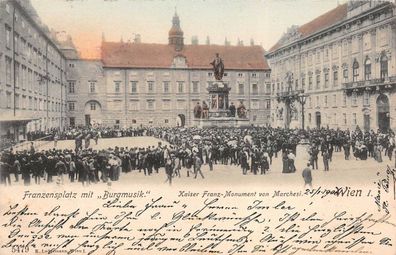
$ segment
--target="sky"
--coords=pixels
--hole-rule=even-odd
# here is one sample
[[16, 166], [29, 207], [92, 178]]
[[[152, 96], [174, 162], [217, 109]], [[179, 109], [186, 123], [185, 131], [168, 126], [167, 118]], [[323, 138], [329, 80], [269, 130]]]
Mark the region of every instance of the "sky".
[[205, 44], [208, 35], [211, 44], [224, 44], [225, 38], [233, 45], [237, 44], [238, 38], [243, 41], [245, 45], [249, 45], [251, 40], [267, 49], [271, 48], [280, 38], [287, 28], [293, 25], [301, 25], [319, 16], [345, 2], [347, 0], [31, 0], [42, 21], [49, 27], [57, 31], [64, 31], [72, 36], [74, 43], [84, 58], [97, 58], [103, 32], [107, 41], [132, 41], [136, 34], [140, 34], [142, 43], [167, 43], [168, 37], [168, 32], [171, 27], [172, 18], [176, 10], [181, 22], [181, 27], [184, 32], [184, 44], [191, 44], [191, 36], [197, 36], [200, 44]]

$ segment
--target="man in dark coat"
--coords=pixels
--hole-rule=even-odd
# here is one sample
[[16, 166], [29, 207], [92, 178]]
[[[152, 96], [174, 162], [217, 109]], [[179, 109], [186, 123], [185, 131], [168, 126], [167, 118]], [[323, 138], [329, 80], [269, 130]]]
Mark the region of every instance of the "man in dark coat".
[[230, 115], [231, 117], [235, 117], [236, 112], [236, 108], [234, 104], [233, 103], [232, 101], [230, 107], [229, 105]]
[[311, 189], [312, 187], [312, 175], [310, 167], [310, 163], [307, 163], [307, 167], [303, 170], [302, 175], [302, 176], [304, 180], [304, 187], [308, 185]]

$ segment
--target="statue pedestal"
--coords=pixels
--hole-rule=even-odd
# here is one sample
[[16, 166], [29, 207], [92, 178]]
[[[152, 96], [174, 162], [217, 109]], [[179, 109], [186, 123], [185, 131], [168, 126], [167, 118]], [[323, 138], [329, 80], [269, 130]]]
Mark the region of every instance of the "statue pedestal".
[[209, 107], [208, 118], [196, 119], [193, 120], [193, 126], [204, 128], [207, 127], [244, 127], [250, 125], [249, 119], [245, 118], [231, 117], [229, 106], [229, 92], [231, 89], [227, 84], [222, 81], [216, 81], [208, 87], [209, 97]]
[[248, 119], [244, 119], [232, 117], [211, 117], [213, 118], [203, 119], [194, 119], [193, 122], [193, 126], [202, 128], [215, 127], [246, 127], [250, 125], [249, 121]]

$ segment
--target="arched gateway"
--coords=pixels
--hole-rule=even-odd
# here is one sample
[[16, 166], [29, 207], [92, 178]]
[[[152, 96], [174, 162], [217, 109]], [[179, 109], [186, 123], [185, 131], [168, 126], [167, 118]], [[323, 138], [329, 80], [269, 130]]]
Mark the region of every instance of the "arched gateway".
[[388, 130], [390, 127], [390, 112], [389, 99], [386, 95], [382, 94], [380, 95], [379, 95], [376, 102], [377, 108], [377, 114], [378, 128], [382, 131]]

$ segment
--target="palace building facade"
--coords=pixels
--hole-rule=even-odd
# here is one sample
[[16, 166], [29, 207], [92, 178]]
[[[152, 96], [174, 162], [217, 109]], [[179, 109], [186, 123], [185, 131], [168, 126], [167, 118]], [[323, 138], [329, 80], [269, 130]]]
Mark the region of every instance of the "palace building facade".
[[48, 29], [40, 20], [30, 2], [18, 0], [10, 1], [0, 1], [0, 117], [0, 140], [8, 139], [18, 141], [26, 139], [26, 131], [43, 130], [51, 128], [62, 128], [66, 122], [66, 74], [65, 69], [66, 59], [54, 38], [56, 33]]
[[396, 99], [396, 27], [395, 4], [387, 1], [350, 1], [320, 16], [308, 23], [301, 26], [292, 26], [270, 50], [266, 55], [271, 69], [271, 125], [277, 127], [325, 127], [347, 129], [354, 129], [358, 127], [365, 130], [386, 130], [390, 128], [396, 128], [396, 107], [394, 103]]
[[136, 42], [107, 42], [103, 38], [101, 48], [101, 59], [95, 60], [68, 59], [67, 63], [68, 83], [68, 113], [69, 125], [91, 125], [98, 124], [114, 127], [145, 126], [192, 126], [194, 118], [193, 109], [197, 103], [208, 102], [209, 96], [207, 88], [215, 79], [210, 63], [218, 52], [225, 64], [225, 73], [223, 79], [231, 89], [230, 96], [230, 102], [237, 106], [242, 102], [248, 110], [249, 124], [264, 125], [269, 123], [270, 103], [269, 97], [270, 87], [270, 70], [264, 56], [264, 49], [260, 46], [232, 46], [210, 45], [185, 45], [179, 17], [176, 13], [172, 21], [172, 26], [169, 32], [168, 44], [152, 44]]

